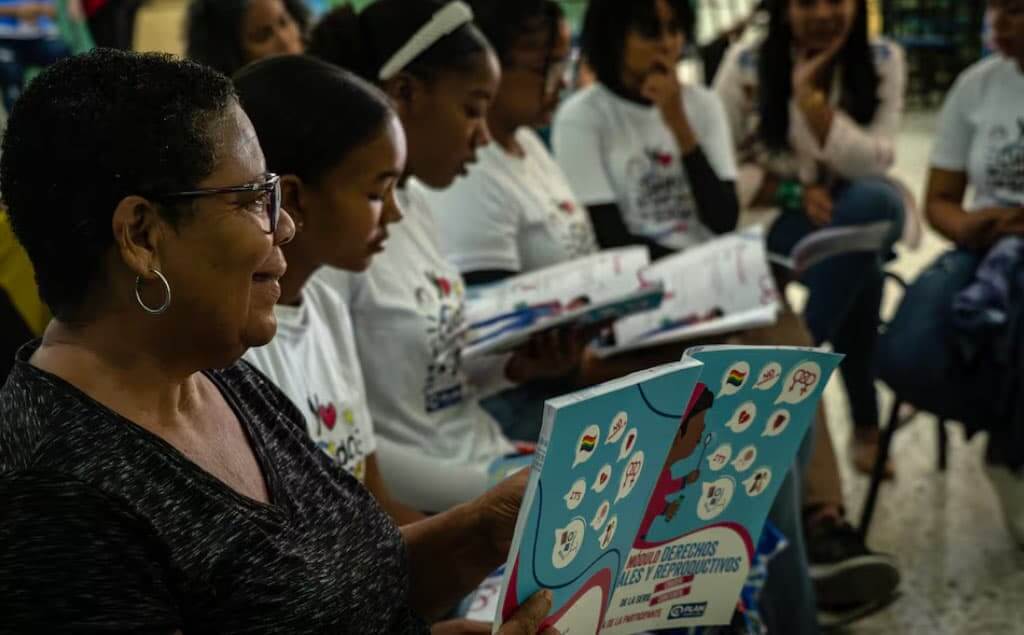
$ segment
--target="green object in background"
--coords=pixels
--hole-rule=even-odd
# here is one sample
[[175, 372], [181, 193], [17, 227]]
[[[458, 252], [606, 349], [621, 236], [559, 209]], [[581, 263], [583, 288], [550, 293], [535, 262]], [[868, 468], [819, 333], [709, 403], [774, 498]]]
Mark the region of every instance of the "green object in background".
[[56, 21], [61, 37], [69, 48], [72, 54], [79, 54], [91, 50], [95, 46], [86, 22], [82, 19], [77, 19], [71, 16], [68, 7], [69, 2], [78, 0], [56, 0], [57, 16]]

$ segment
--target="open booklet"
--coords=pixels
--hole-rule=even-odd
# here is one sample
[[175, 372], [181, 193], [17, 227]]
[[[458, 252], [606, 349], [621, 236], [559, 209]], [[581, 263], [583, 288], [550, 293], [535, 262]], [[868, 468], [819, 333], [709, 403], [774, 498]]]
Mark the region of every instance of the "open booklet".
[[645, 348], [771, 325], [776, 322], [780, 307], [779, 296], [768, 262], [763, 227], [757, 226], [744, 231], [726, 235], [661, 260], [643, 270], [640, 275], [647, 281], [661, 281], [665, 287], [665, 298], [658, 309], [627, 317], [616, 322], [612, 330], [612, 337], [594, 348], [599, 356], [606, 357]]
[[647, 247], [628, 247], [606, 251], [511, 278], [471, 292], [467, 305], [469, 329], [463, 355], [467, 357], [507, 352], [521, 346], [536, 334], [549, 329], [573, 325], [585, 326], [607, 322], [628, 315], [657, 308], [665, 295], [660, 281], [645, 282], [638, 273], [651, 262]]
[[841, 356], [814, 349], [737, 347], [711, 347], [689, 350], [682, 361], [547, 402], [541, 436], [505, 570], [495, 629], [532, 595], [545, 588], [554, 594], [553, 608], [540, 630], [552, 626], [564, 633], [623, 635], [648, 630], [727, 624], [731, 620], [769, 510], [814, 416], [820, 397]]

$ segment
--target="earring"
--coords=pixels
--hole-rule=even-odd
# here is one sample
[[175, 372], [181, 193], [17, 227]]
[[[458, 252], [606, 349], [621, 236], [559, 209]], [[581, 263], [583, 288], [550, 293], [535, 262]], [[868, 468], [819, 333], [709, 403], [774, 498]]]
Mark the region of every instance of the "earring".
[[140, 307], [147, 313], [151, 315], [160, 315], [166, 312], [171, 304], [171, 298], [172, 298], [170, 285], [166, 277], [158, 269], [149, 269], [163, 285], [165, 294], [165, 301], [157, 308], [149, 307], [141, 297], [141, 292], [143, 284], [146, 280], [141, 276], [137, 276], [135, 284], [135, 297]]

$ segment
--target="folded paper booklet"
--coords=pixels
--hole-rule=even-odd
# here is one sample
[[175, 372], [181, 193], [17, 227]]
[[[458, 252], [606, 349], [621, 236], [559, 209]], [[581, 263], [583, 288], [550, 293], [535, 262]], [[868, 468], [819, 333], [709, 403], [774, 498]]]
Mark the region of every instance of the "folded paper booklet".
[[597, 355], [606, 357], [645, 348], [767, 326], [775, 323], [780, 308], [779, 295], [768, 262], [763, 228], [759, 227], [727, 235], [661, 260], [643, 270], [640, 275], [647, 282], [663, 282], [666, 296], [659, 308], [618, 320], [612, 330], [612, 336], [596, 346]]
[[471, 292], [467, 307], [469, 330], [463, 356], [468, 357], [506, 352], [521, 346], [538, 333], [551, 329], [575, 325], [585, 326], [607, 322], [638, 312], [650, 310], [659, 307], [665, 294], [660, 281], [644, 282], [638, 273], [651, 262], [647, 247], [629, 247], [607, 251], [514, 277]]
[[550, 589], [554, 596], [553, 608], [539, 630], [552, 626], [564, 634], [625, 634], [643, 631], [730, 623], [766, 517], [814, 416], [823, 391], [841, 356], [814, 349], [739, 347], [708, 347], [689, 350], [684, 360], [547, 402], [543, 428], [505, 571], [495, 630], [538, 590]]

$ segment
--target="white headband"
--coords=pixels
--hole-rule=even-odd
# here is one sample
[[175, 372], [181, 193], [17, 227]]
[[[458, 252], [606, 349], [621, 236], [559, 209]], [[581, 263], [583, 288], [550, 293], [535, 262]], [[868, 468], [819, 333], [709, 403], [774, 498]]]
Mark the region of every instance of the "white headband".
[[385, 81], [394, 77], [421, 54], [435, 44], [441, 39], [462, 26], [473, 21], [474, 17], [472, 9], [466, 4], [458, 0], [449, 3], [439, 11], [423, 26], [387, 61], [381, 69], [378, 76], [380, 81]]

